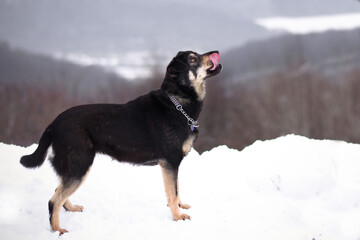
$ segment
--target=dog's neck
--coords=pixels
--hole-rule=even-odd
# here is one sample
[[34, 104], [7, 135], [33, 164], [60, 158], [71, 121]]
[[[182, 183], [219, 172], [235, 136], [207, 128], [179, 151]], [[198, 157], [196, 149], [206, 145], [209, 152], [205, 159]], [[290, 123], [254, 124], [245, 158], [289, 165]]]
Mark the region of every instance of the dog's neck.
[[191, 131], [193, 131], [200, 126], [197, 120], [195, 120], [189, 116], [183, 108], [182, 104], [179, 103], [179, 102], [174, 95], [170, 95], [168, 96], [171, 101], [174, 105], [177, 110], [181, 112], [188, 121], [188, 125], [190, 126]]
[[186, 105], [190, 103], [191, 101], [192, 100], [186, 97], [174, 94], [168, 93], [167, 94], [169, 97], [172, 96], [175, 98], [178, 103], [182, 105]]
[[206, 91], [205, 80], [201, 85], [197, 86], [176, 86], [176, 84], [171, 81], [164, 81], [161, 87], [162, 90], [168, 95], [172, 95], [176, 97], [177, 101], [183, 105], [185, 105], [191, 102], [196, 103], [202, 103], [205, 97]]

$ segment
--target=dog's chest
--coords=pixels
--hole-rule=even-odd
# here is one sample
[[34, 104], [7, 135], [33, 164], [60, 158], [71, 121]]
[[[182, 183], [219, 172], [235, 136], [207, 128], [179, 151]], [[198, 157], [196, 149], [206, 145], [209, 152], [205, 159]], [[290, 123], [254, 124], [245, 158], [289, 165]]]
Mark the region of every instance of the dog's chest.
[[190, 134], [187, 139], [184, 140], [186, 141], [184, 141], [182, 146], [182, 150], [184, 154], [185, 157], [190, 151], [197, 137], [197, 134]]

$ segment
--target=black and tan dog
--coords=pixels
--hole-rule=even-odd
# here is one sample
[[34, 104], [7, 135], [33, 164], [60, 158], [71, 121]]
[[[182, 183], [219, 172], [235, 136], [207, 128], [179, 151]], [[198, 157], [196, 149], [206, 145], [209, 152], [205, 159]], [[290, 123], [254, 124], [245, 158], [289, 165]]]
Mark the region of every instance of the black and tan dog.
[[198, 134], [198, 124], [196, 120], [199, 116], [205, 95], [205, 79], [218, 74], [221, 70], [219, 53], [215, 51], [201, 55], [191, 51], [178, 53], [168, 65], [165, 78], [160, 89], [149, 93], [125, 104], [98, 104], [77, 106], [69, 109], [60, 114], [46, 129], [40, 139], [38, 147], [34, 153], [21, 158], [21, 164], [29, 168], [39, 167], [45, 161], [47, 150], [51, 144], [53, 151], [53, 155], [50, 159], [52, 165], [60, 179], [60, 183], [49, 203], [50, 223], [53, 231], [58, 231], [62, 234], [68, 231], [60, 227], [59, 220], [59, 212], [62, 206], [69, 211], [83, 211], [83, 206], [72, 205], [68, 198], [75, 192], [84, 181], [92, 165], [96, 153], [104, 153], [121, 162], [128, 162], [138, 165], [160, 165], [162, 170], [166, 193], [173, 218], [177, 220], [191, 219], [188, 215], [181, 213], [179, 207], [187, 209], [189, 205], [182, 203], [179, 197], [178, 168], [183, 158], [190, 150]]

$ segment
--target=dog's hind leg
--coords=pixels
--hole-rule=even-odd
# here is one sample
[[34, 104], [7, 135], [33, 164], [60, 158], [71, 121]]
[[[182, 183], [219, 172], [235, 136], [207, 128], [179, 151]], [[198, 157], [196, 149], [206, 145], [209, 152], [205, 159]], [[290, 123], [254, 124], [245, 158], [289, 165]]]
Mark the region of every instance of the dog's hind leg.
[[60, 227], [59, 220], [59, 212], [62, 207], [70, 211], [82, 211], [84, 207], [73, 205], [68, 199], [80, 186], [84, 182], [92, 164], [95, 156], [95, 150], [92, 143], [85, 133], [84, 133], [78, 129], [73, 130], [71, 135], [67, 134], [58, 136], [59, 141], [54, 141], [53, 146], [55, 154], [51, 161], [53, 167], [61, 180], [61, 183], [53, 196], [49, 201], [49, 211], [51, 227], [53, 231], [58, 231], [62, 234], [68, 231]]
[[83, 206], [78, 205], [74, 205], [69, 201], [71, 200], [67, 199], [64, 204], [63, 207], [64, 207], [66, 211], [77, 212], [82, 212], [84, 208]]
[[59, 212], [61, 208], [64, 204], [69, 196], [75, 192], [77, 190], [81, 183], [81, 181], [77, 180], [65, 183], [61, 183], [56, 190], [55, 194], [53, 196], [49, 201], [49, 218], [52, 230], [53, 231], [59, 231], [60, 235], [66, 232], [68, 232], [67, 230], [60, 227], [59, 220]]
[[161, 166], [164, 182], [165, 187], [165, 191], [168, 199], [168, 205], [170, 208], [174, 220], [181, 220], [190, 219], [190, 216], [186, 214], [181, 213], [179, 208], [180, 202], [179, 203], [178, 186], [178, 168], [174, 168], [169, 166]]
[[[71, 200], [67, 199], [64, 204], [63, 207], [64, 207], [66, 211], [77, 212], [82, 212], [84, 208], [83, 206], [78, 205], [74, 205], [69, 201]], [[80, 185], [85, 181], [90, 171], [91, 167], [90, 167], [87, 172], [85, 176], [82, 179]]]
[[60, 227], [59, 218], [59, 212], [62, 206], [69, 211], [82, 211], [84, 207], [76, 205], [72, 205], [68, 199], [81, 185], [85, 180], [89, 172], [90, 168], [89, 168], [86, 174], [80, 179], [75, 179], [63, 181], [63, 180], [56, 190], [55, 194], [53, 196], [49, 201], [49, 218], [52, 231], [59, 231], [60, 235], [69, 231]]
[[[67, 199], [64, 204], [63, 206], [66, 211], [77, 212], [82, 212], [84, 208], [83, 206], [75, 205], [72, 204], [69, 199]], [[55, 193], [57, 190], [58, 189], [55, 189]]]

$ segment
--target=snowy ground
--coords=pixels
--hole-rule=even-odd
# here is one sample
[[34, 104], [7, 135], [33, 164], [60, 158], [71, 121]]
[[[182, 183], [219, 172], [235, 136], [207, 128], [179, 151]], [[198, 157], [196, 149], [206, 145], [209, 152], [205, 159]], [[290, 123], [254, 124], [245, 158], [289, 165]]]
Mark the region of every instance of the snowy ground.
[[73, 203], [85, 205], [84, 213], [72, 213], [62, 210], [60, 214], [60, 224], [70, 232], [60, 236], [51, 232], [48, 221], [47, 203], [52, 195], [57, 184], [57, 179], [48, 162], [36, 170], [27, 170], [18, 163], [21, 155], [30, 153], [35, 149], [35, 145], [25, 148], [0, 143], [0, 239], [133, 239], [231, 239], [322, 240], [360, 240], [360, 145], [342, 142], [313, 140], [298, 136], [290, 135], [263, 142], [259, 141], [241, 151], [230, 149], [222, 145], [201, 155], [193, 150], [183, 162], [180, 169], [180, 183], [182, 199], [193, 207], [185, 212], [192, 216], [192, 221], [172, 222], [170, 211], [167, 206], [161, 174], [159, 167], [137, 167], [112, 161], [106, 156], [98, 155], [87, 180], [71, 199]]
[[289, 32], [295, 34], [306, 34], [314, 32], [322, 32], [332, 30], [348, 30], [360, 27], [360, 13], [353, 13], [349, 14], [344, 14], [324, 16], [304, 17], [291, 18], [285, 17], [276, 17], [261, 19], [256, 20], [255, 22], [260, 25], [270, 30], [284, 31]]

